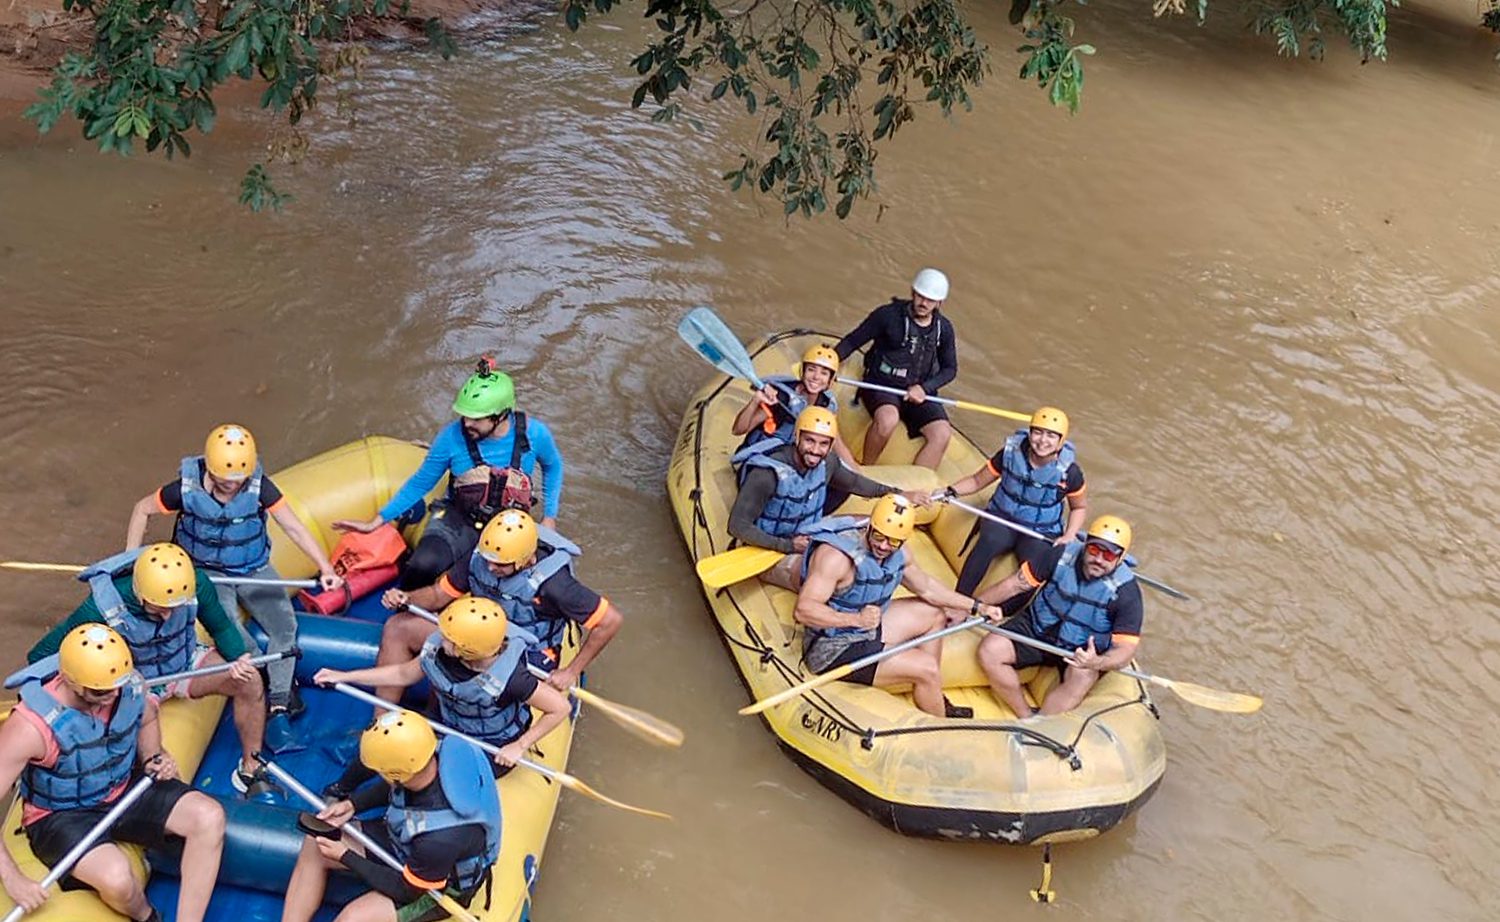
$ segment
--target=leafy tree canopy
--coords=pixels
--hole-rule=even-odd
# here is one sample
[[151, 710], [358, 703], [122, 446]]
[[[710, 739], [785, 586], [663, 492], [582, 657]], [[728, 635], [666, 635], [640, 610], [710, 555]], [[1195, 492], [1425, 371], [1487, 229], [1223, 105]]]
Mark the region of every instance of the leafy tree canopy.
[[[977, 39], [960, 0], [638, 0], [657, 30], [632, 63], [640, 77], [631, 104], [653, 107], [652, 118], [665, 123], [703, 106], [734, 105], [762, 122], [757, 144], [738, 153], [723, 176], [733, 190], [748, 187], [780, 200], [786, 214], [823, 214], [831, 203], [840, 219], [875, 189], [877, 151], [926, 105], [945, 114], [971, 107], [971, 92], [991, 70], [992, 52]], [[362, 18], [406, 15], [389, 0], [63, 0], [93, 19], [94, 41], [88, 52], [69, 54], [28, 114], [44, 133], [69, 114], [102, 149], [127, 153], [139, 143], [149, 151], [190, 155], [189, 134], [211, 132], [215, 118], [214, 92], [233, 77], [259, 81], [261, 106], [283, 113], [292, 127], [317, 104], [320, 92], [358, 69], [364, 48], [351, 41]], [[1279, 54], [1322, 57], [1325, 35], [1343, 35], [1365, 61], [1386, 56], [1387, 0], [1246, 0], [1252, 28], [1274, 38]], [[1086, 0], [1010, 0], [1009, 19], [1021, 33], [1019, 78], [1037, 83], [1052, 104], [1076, 113], [1082, 97], [1086, 59], [1096, 49], [1076, 40], [1072, 7]], [[256, 164], [242, 180], [240, 200], [256, 210], [279, 207], [289, 197], [275, 190], [263, 165]], [[624, 0], [563, 0], [564, 21], [574, 31]], [[430, 42], [447, 57], [454, 43], [436, 19], [423, 23]], [[1187, 0], [1153, 0], [1155, 15], [1188, 14]], [[1206, 18], [1208, 0], [1195, 0], [1191, 15]]]

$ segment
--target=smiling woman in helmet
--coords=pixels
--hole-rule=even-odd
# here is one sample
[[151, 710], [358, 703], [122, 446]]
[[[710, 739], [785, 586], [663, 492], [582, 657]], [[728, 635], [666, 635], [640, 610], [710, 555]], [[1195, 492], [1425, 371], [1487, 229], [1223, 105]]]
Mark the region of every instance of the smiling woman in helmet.
[[517, 409], [515, 386], [510, 376], [498, 370], [491, 358], [484, 357], [453, 400], [452, 412], [458, 417], [439, 430], [423, 462], [372, 520], [335, 520], [334, 528], [368, 533], [409, 513], [446, 474], [450, 483], [446, 498], [435, 503], [420, 541], [401, 571], [398, 585], [404, 590], [425, 586], [472, 551], [482, 526], [502, 508], [529, 508], [533, 505], [532, 482], [539, 463], [543, 477], [542, 522], [555, 526], [564, 479], [564, 463], [548, 425]]
[[[243, 425], [223, 424], [209, 432], [202, 455], [185, 457], [180, 461], [178, 477], [137, 501], [127, 527], [126, 550], [142, 545], [150, 515], [176, 513], [173, 540], [189, 554], [195, 565], [211, 572], [263, 580], [280, 580], [281, 575], [270, 563], [268, 516], [275, 519], [292, 543], [318, 566], [322, 587], [333, 590], [343, 584], [319, 542], [288, 503], [275, 483], [264, 473], [253, 435]], [[295, 647], [297, 632], [296, 617], [284, 588], [259, 584], [217, 585], [219, 603], [234, 620], [247, 647], [255, 646], [237, 615], [240, 606], [267, 632], [269, 653], [283, 653]], [[276, 751], [292, 746], [294, 733], [289, 721], [297, 703], [293, 696], [294, 660], [284, 659], [268, 666], [266, 745]]]
[[896, 298], [876, 309], [833, 347], [842, 361], [869, 343], [864, 365], [864, 381], [905, 390], [905, 397], [863, 388], [858, 396], [873, 418], [866, 433], [861, 460], [863, 464], [876, 464], [898, 422], [905, 422], [909, 437], [925, 439], [914, 463], [936, 469], [952, 436], [952, 428], [942, 405], [925, 399], [956, 378], [958, 368], [954, 328], [940, 308], [950, 294], [947, 276], [935, 268], [923, 268], [913, 277], [909, 299]]
[[1020, 563], [1035, 559], [1053, 546], [1071, 542], [1083, 526], [1087, 511], [1086, 483], [1072, 442], [1067, 440], [1070, 425], [1067, 415], [1060, 409], [1045, 406], [1036, 410], [1027, 429], [1020, 429], [1008, 437], [983, 468], [945, 488], [950, 495], [966, 496], [1000, 480], [987, 508], [989, 512], [1044, 535], [1048, 540], [1041, 540], [988, 520], [977, 521], [971, 539], [978, 538], [964, 563], [955, 587], [961, 592], [972, 592], [977, 588], [995, 557], [1013, 550]]
[[[744, 449], [762, 438], [771, 437], [786, 443], [792, 442], [796, 419], [807, 407], [821, 407], [836, 415], [840, 406], [831, 389], [840, 368], [839, 356], [830, 348], [820, 344], [808, 348], [802, 357], [797, 378], [780, 374], [767, 377], [761, 390], [753, 395], [736, 417], [732, 425], [732, 433], [747, 437], [740, 447]], [[835, 439], [833, 450], [844, 460], [852, 464], [853, 456], [841, 440]]]
[[990, 633], [981, 643], [977, 655], [997, 698], [1021, 718], [1034, 713], [1021, 688], [1017, 670], [1033, 665], [1054, 666], [1063, 672], [1063, 681], [1049, 692], [1038, 711], [1049, 716], [1077, 708], [1103, 672], [1126, 665], [1138, 653], [1144, 615], [1142, 594], [1126, 555], [1133, 541], [1132, 527], [1119, 516], [1103, 515], [1094, 520], [1083, 537], [1055, 546], [999, 583], [982, 591], [979, 597], [998, 606], [1029, 593], [1024, 609], [1002, 623], [1007, 629], [1075, 652], [1065, 659]]

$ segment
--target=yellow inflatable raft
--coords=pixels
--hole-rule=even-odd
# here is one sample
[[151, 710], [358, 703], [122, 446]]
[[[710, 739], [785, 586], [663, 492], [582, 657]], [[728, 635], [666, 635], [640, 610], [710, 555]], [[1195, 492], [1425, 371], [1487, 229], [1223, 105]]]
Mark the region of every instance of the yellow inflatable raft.
[[[1165, 773], [1165, 753], [1154, 705], [1144, 684], [1114, 672], [1105, 676], [1075, 712], [1021, 723], [992, 695], [974, 654], [980, 639], [978, 631], [949, 636], [943, 654], [944, 686], [953, 703], [974, 708], [974, 720], [936, 719], [916, 709], [907, 694], [838, 682], [766, 711], [761, 717], [793, 761], [854, 805], [900, 833], [1031, 845], [1088, 838], [1115, 825], [1149, 798]], [[694, 395], [683, 421], [668, 475], [668, 491], [684, 538], [694, 562], [730, 548], [727, 519], [736, 495], [736, 480], [728, 461], [741, 441], [731, 433], [731, 421], [751, 395], [746, 383], [717, 376]], [[801, 661], [802, 635], [791, 616], [795, 595], [752, 578], [707, 596], [721, 635], [752, 697], [759, 700], [810, 677]], [[944, 506], [907, 545], [920, 567], [952, 586], [961, 562], [960, 550], [975, 520], [958, 509]], [[989, 455], [957, 432], [938, 471], [895, 464], [865, 469], [872, 477], [910, 488], [936, 488], [981, 468]], [[807, 347], [835, 342], [836, 337], [796, 330], [777, 335], [751, 349], [757, 370], [763, 375], [790, 373]], [[870, 420], [850, 388], [838, 385], [840, 427], [845, 442], [858, 448]], [[1040, 700], [1058, 679], [1057, 670], [1032, 668], [1021, 675], [1033, 700]], [[880, 461], [910, 462], [917, 448], [900, 427]], [[1009, 573], [1015, 562], [1005, 557], [993, 564], [985, 586]], [[853, 498], [840, 512], [867, 512], [872, 501]], [[843, 376], [859, 377], [861, 358], [855, 355], [844, 365]]]
[[[340, 537], [330, 524], [341, 518], [367, 519], [373, 516], [424, 459], [423, 446], [387, 437], [369, 437], [320, 454], [273, 475], [291, 505], [328, 550]], [[561, 790], [535, 772], [517, 768], [498, 782], [504, 819], [502, 849], [494, 870], [492, 899], [486, 910], [480, 897], [470, 911], [486, 922], [512, 922], [527, 915], [529, 886], [534, 881]], [[193, 700], [171, 699], [162, 705], [164, 744], [173, 753], [185, 778], [195, 778], [195, 786], [204, 787], [210, 782], [196, 776], [225, 704], [221, 697]], [[59, 892], [55, 887], [43, 908], [25, 917], [30, 922], [97, 922], [123, 920], [89, 891]], [[20, 806], [14, 803], [6, 819], [3, 840], [23, 872], [39, 880], [47, 870], [32, 854], [19, 823]], [[287, 578], [316, 577], [316, 569], [272, 522], [273, 564]], [[553, 769], [566, 770], [575, 723], [570, 719], [541, 741], [531, 758]], [[259, 914], [244, 911], [243, 904], [216, 890], [208, 922], [242, 922]], [[59, 600], [81, 599], [85, 590], [80, 583], [59, 585]], [[577, 653], [577, 639], [570, 633], [564, 655], [565, 661]], [[147, 866], [139, 848], [126, 847], [140, 867]], [[0, 891], [0, 916], [13, 907], [7, 896]], [[318, 665], [305, 660], [299, 666], [299, 676]], [[409, 542], [419, 535], [420, 525], [407, 531]], [[312, 705], [301, 723], [317, 719]], [[288, 799], [287, 805], [300, 810], [304, 805]]]

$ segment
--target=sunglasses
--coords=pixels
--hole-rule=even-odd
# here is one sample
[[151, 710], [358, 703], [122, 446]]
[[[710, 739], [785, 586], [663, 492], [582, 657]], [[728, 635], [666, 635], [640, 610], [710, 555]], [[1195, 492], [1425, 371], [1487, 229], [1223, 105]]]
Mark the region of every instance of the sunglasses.
[[1096, 557], [1106, 562], [1114, 562], [1122, 556], [1123, 550], [1115, 546], [1096, 541], [1086, 542], [1085, 551], [1090, 555]]
[[893, 550], [899, 550], [906, 542], [902, 539], [898, 539], [892, 538], [872, 528], [871, 533], [872, 537], [881, 539], [888, 546]]

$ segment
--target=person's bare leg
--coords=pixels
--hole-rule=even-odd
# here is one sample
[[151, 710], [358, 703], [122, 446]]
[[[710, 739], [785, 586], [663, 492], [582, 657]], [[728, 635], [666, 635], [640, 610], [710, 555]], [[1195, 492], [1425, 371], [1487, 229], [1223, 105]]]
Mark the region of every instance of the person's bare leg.
[[73, 868], [71, 875], [94, 889], [104, 903], [116, 912], [132, 920], [142, 920], [150, 915], [152, 908], [144, 892], [144, 882], [136, 877], [133, 866], [122, 850], [112, 843], [105, 843], [90, 850]]
[[[192, 679], [187, 689], [190, 698], [199, 698], [212, 694], [219, 694], [231, 698], [235, 726], [242, 746], [241, 770], [252, 774], [258, 767], [252, 754], [262, 750], [266, 715], [265, 692], [259, 672], [253, 671], [248, 679], [238, 681], [226, 672]], [[208, 666], [223, 663], [223, 658], [216, 652], [205, 657], [201, 665]]]
[[335, 922], [397, 922], [397, 910], [392, 900], [384, 895], [373, 891], [363, 895], [347, 904], [335, 918]]
[[1054, 715], [1069, 711], [1079, 706], [1100, 677], [1100, 673], [1094, 671], [1077, 669], [1071, 666], [1066, 669], [1063, 681], [1049, 691], [1041, 706], [1041, 712], [1045, 715]]
[[945, 420], [935, 420], [922, 427], [921, 432], [925, 442], [917, 453], [913, 464], [936, 470], [951, 440], [953, 430], [951, 424]]
[[[423, 618], [407, 612], [401, 612], [390, 616], [384, 624], [376, 662], [377, 666], [408, 662], [418, 653], [429, 636], [437, 630], [437, 626]], [[376, 690], [376, 695], [386, 701], [397, 702], [405, 688], [401, 686], [383, 686]]]
[[1033, 712], [1021, 688], [1018, 671], [1014, 668], [1016, 653], [1013, 644], [1006, 638], [992, 634], [981, 640], [978, 650], [978, 660], [990, 683], [991, 689], [999, 701], [1009, 707], [1017, 717], [1027, 717]]
[[166, 830], [184, 839], [180, 869], [180, 884], [176, 922], [202, 922], [215, 886], [221, 858], [226, 822], [224, 810], [217, 801], [202, 793], [190, 792], [177, 801], [166, 821]]
[[940, 717], [946, 716], [940, 669], [936, 661], [921, 648], [904, 651], [878, 664], [876, 670], [874, 683], [878, 688], [911, 683], [915, 705], [925, 712]]
[[861, 459], [862, 464], [867, 465], [877, 464], [880, 456], [884, 450], [899, 421], [899, 413], [895, 405], [880, 405], [872, 415], [872, 423], [866, 431]]
[[323, 857], [312, 837], [308, 836], [304, 839], [285, 894], [281, 922], [310, 922], [322, 902], [329, 871], [338, 866]]

